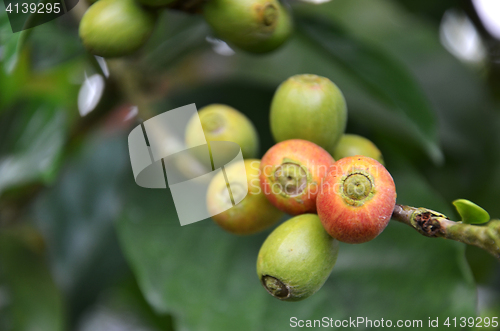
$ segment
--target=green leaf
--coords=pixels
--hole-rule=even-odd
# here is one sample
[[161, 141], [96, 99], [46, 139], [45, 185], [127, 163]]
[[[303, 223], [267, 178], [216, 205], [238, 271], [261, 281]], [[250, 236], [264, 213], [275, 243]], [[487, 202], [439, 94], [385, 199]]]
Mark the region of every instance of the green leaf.
[[78, 30], [65, 28], [63, 24], [58, 24], [58, 20], [54, 20], [43, 24], [34, 28], [30, 38], [30, 56], [33, 71], [41, 71], [50, 68], [54, 71], [54, 69], [60, 69], [71, 60], [73, 60], [84, 53], [84, 47], [78, 35]]
[[[15, 69], [18, 63], [19, 57], [23, 49], [33, 30], [33, 27], [53, 19], [61, 15], [62, 14], [50, 14], [50, 19], [47, 14], [32, 13], [28, 15], [21, 13], [15, 17], [16, 21], [15, 25], [21, 23], [24, 25], [24, 30], [14, 33], [13, 34], [12, 29], [3, 1], [0, 10], [0, 42], [4, 47], [2, 56], [0, 58], [3, 63], [3, 67], [7, 74], [11, 74]], [[50, 0], [40, 0], [36, 3], [46, 3]]]
[[156, 314], [152, 308], [146, 301], [135, 279], [131, 273], [127, 272], [126, 276], [122, 278], [106, 289], [105, 295], [100, 295], [98, 299], [85, 313], [79, 322], [79, 331], [109, 331], [109, 325], [112, 324], [115, 329], [120, 330], [163, 331], [174, 331], [173, 322], [170, 315]]
[[297, 28], [310, 40], [312, 45], [329, 55], [333, 61], [342, 65], [344, 69], [350, 73], [364, 89], [376, 99], [387, 106], [387, 110], [392, 112], [393, 116], [403, 116], [410, 120], [409, 128], [413, 134], [420, 142], [421, 146], [435, 163], [440, 164], [443, 160], [443, 155], [437, 143], [437, 126], [435, 114], [423, 92], [416, 81], [405, 67], [394, 58], [381, 50], [355, 39], [338, 26], [329, 21], [316, 17], [304, 16], [298, 18]]
[[490, 220], [490, 216], [487, 211], [482, 208], [474, 203], [468, 200], [464, 199], [458, 199], [452, 202], [461, 217], [463, 223], [470, 224], [482, 224], [487, 222]]
[[3, 1], [0, 5], [0, 43], [3, 47], [2, 52], [0, 59], [7, 74], [12, 73], [16, 67], [19, 58], [19, 54], [31, 32], [31, 29], [25, 30], [20, 32], [14, 33], [12, 31]]
[[[0, 329], [11, 331], [35, 330], [40, 331], [63, 331], [65, 315], [62, 296], [55, 284], [40, 248], [44, 247], [38, 235], [32, 228], [15, 229], [3, 230], [0, 234], [0, 282], [2, 293], [7, 295], [8, 299], [7, 307], [3, 306], [0, 312], [2, 318], [0, 322]], [[2, 326], [2, 322], [8, 324]]]
[[187, 15], [174, 11], [163, 11], [157, 21], [155, 30], [144, 48], [144, 57], [141, 58], [139, 65], [149, 73], [158, 73], [159, 70], [167, 70], [179, 61], [186, 58], [191, 52], [208, 46], [206, 38], [209, 33], [208, 28], [201, 16], [195, 15]]
[[0, 62], [0, 89], [2, 92], [2, 96], [0, 99], [0, 115], [9, 108], [22, 93], [22, 89], [26, 87], [29, 81], [29, 60], [26, 52], [20, 54], [16, 68], [10, 75], [4, 69]]
[[17, 60], [18, 55], [17, 51], [17, 47], [18, 43], [21, 33], [13, 33], [11, 28], [5, 8], [5, 7], [2, 1], [0, 4], [0, 42], [2, 46], [1, 49], [0, 59], [3, 65], [3, 69], [8, 73], [11, 73], [15, 67]]
[[[448, 316], [475, 316], [475, 304], [476, 296], [471, 278], [457, 257], [463, 260], [463, 245], [448, 241], [425, 238], [407, 226], [393, 221], [376, 240], [360, 245], [341, 244], [338, 261], [329, 280], [315, 295], [301, 302], [291, 303], [282, 302], [270, 296], [262, 287], [257, 277], [255, 267], [258, 250], [269, 232], [247, 237], [240, 237], [226, 233], [209, 220], [181, 227], [177, 218], [173, 202], [168, 190], [151, 190], [138, 187], [130, 178], [123, 181], [129, 183], [123, 191], [129, 195], [117, 228], [122, 247], [148, 301], [160, 312], [172, 312], [177, 328], [185, 330], [289, 330], [291, 317], [302, 319], [320, 319], [325, 316], [335, 321], [360, 316], [374, 320], [379, 319], [417, 319], [427, 323], [429, 317], [444, 319]], [[398, 187], [398, 191], [418, 202], [430, 195], [428, 190], [422, 189], [416, 199], [412, 190], [415, 181], [412, 177]]]
[[0, 119], [0, 195], [8, 188], [16, 186], [39, 181], [47, 183], [53, 180], [59, 167], [62, 150], [65, 140], [66, 130], [63, 112], [53, 107], [34, 103], [23, 103], [19, 108], [12, 109], [8, 112], [3, 113]]
[[49, 260], [56, 278], [67, 294], [72, 313], [79, 314], [93, 302], [101, 291], [123, 273], [126, 267], [115, 233], [113, 223], [121, 209], [121, 200], [118, 191], [118, 186], [126, 168], [124, 166], [128, 160], [126, 141], [121, 135], [117, 138], [111, 134], [93, 134], [83, 142], [79, 152], [66, 163], [65, 170], [54, 185], [40, 194], [35, 202], [32, 217], [46, 240]]

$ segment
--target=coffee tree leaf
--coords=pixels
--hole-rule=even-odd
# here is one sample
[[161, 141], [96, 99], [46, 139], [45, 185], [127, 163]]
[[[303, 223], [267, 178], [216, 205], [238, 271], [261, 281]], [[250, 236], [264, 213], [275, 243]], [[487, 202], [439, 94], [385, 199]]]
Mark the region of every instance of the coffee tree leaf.
[[376, 99], [386, 105], [386, 110], [396, 115], [402, 115], [409, 120], [407, 128], [412, 131], [429, 157], [437, 164], [443, 163], [443, 156], [437, 141], [437, 125], [435, 113], [426, 97], [416, 81], [405, 67], [394, 58], [385, 52], [363, 42], [348, 34], [340, 27], [331, 22], [316, 16], [301, 15], [297, 21], [298, 30], [306, 36], [312, 46], [330, 55], [331, 60], [342, 65], [360, 85]]
[[41, 193], [35, 201], [32, 216], [46, 241], [49, 262], [54, 271], [54, 275], [59, 285], [67, 293], [68, 303], [74, 314], [80, 313], [90, 305], [104, 288], [121, 276], [126, 266], [116, 239], [113, 222], [121, 210], [121, 198], [117, 188], [123, 174], [128, 156], [122, 135], [118, 138], [112, 134], [90, 134], [83, 142], [77, 153], [67, 160], [65, 167], [53, 185]]
[[48, 105], [39, 105], [35, 103], [25, 103], [2, 114], [0, 124], [0, 193], [14, 186], [37, 182], [49, 183], [54, 179], [60, 164], [63, 146], [65, 141], [66, 132], [64, 111]]
[[15, 330], [63, 331], [65, 326], [65, 308], [62, 294], [54, 282], [43, 252], [43, 241], [33, 228], [20, 228], [4, 230], [0, 233], [0, 283], [3, 299], [8, 298], [5, 306], [3, 301], [1, 311], [7, 310], [8, 314], [0, 314], [0, 330]]
[[490, 220], [490, 216], [488, 212], [476, 204], [468, 200], [464, 199], [458, 199], [453, 202], [453, 206], [454, 205], [461, 218], [463, 223], [470, 224], [482, 224], [487, 222]]

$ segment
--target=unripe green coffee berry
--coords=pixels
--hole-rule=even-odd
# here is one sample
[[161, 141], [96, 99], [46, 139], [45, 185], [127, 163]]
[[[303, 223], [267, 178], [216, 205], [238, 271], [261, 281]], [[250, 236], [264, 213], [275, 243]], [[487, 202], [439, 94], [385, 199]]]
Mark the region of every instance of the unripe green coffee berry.
[[251, 121], [243, 114], [237, 110], [229, 106], [221, 104], [212, 104], [199, 110], [198, 114], [203, 128], [203, 132], [197, 131], [196, 118], [192, 118], [187, 126], [185, 140], [188, 148], [194, 147], [202, 138], [200, 135], [204, 134], [206, 141], [229, 141], [237, 143], [241, 147], [242, 153], [244, 158], [256, 158], [259, 148], [259, 140], [258, 135]]
[[135, 0], [142, 4], [146, 6], [155, 7], [160, 7], [165, 6], [172, 3], [176, 1], [177, 0]]
[[277, 22], [277, 25], [274, 31], [269, 38], [251, 47], [251, 49], [239, 47], [253, 53], [265, 53], [270, 52], [276, 49], [287, 41], [290, 36], [293, 29], [293, 23], [292, 18], [289, 12], [279, 4], [281, 8], [280, 11], [281, 15]]
[[79, 35], [88, 51], [95, 55], [106, 57], [117, 57], [127, 55], [139, 49], [147, 40], [153, 31], [156, 19], [156, 15], [152, 12], [145, 9], [138, 4], [133, 0], [99, 0], [88, 9], [82, 18], [79, 28]]
[[271, 295], [283, 301], [297, 301], [302, 300], [310, 296], [320, 289], [328, 278], [337, 259], [338, 251], [338, 241], [332, 238], [324, 229], [317, 215], [313, 214], [303, 214], [287, 221], [275, 229], [268, 237], [259, 251], [257, 262], [257, 274], [262, 284]]
[[211, 0], [205, 6], [203, 10], [205, 19], [220, 38], [240, 48], [249, 52], [262, 53], [271, 51], [277, 48], [287, 40], [293, 28], [292, 20], [289, 13], [281, 4], [278, 0]]
[[[259, 232], [275, 224], [284, 214], [269, 202], [262, 190], [260, 186], [259, 173], [260, 175], [260, 161], [255, 159], [249, 159], [244, 161], [246, 175], [243, 179], [239, 172], [240, 168], [238, 163], [229, 166], [225, 168], [225, 174], [221, 172], [212, 179], [207, 192], [207, 207], [212, 215], [222, 209], [228, 209], [223, 212], [212, 216], [213, 221], [228, 232], [241, 235], [247, 235]], [[228, 189], [225, 178], [231, 178], [231, 182], [230, 186], [232, 198], [227, 196]], [[240, 202], [233, 206], [231, 199]], [[245, 181], [247, 188], [245, 190]], [[240, 199], [247, 194], [242, 200]]]
[[341, 139], [334, 151], [333, 156], [336, 160], [346, 157], [360, 155], [366, 156], [374, 159], [384, 165], [383, 157], [381, 152], [374, 143], [367, 139], [361, 136], [352, 134], [344, 134]]
[[347, 119], [347, 108], [343, 94], [333, 82], [326, 78], [309, 74], [304, 74], [291, 77], [280, 85], [273, 98], [271, 106], [270, 118], [271, 130], [275, 140], [279, 142], [291, 139], [302, 139], [310, 141], [322, 147], [331, 154], [345, 131]]

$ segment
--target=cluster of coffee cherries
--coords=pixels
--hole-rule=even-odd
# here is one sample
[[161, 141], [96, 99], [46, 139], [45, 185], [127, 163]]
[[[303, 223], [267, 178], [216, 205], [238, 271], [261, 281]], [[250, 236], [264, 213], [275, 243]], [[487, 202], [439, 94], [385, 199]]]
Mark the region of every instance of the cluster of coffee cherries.
[[165, 8], [180, 9], [193, 7], [195, 11], [201, 13], [214, 32], [216, 36], [232, 45], [249, 52], [256, 53], [263, 53], [272, 51], [284, 43], [289, 37], [293, 29], [292, 19], [288, 10], [277, 0], [141, 0], [89, 0], [93, 3], [85, 13], [80, 23], [79, 30], [80, 37], [87, 50], [93, 54], [104, 57], [119, 57], [133, 53], [146, 43], [153, 31], [160, 11]]
[[[270, 294], [281, 300], [294, 301], [305, 299], [320, 289], [330, 275], [337, 258], [339, 241], [354, 244], [367, 242], [378, 236], [389, 223], [396, 201], [396, 191], [394, 181], [384, 166], [381, 152], [371, 141], [358, 135], [346, 134], [347, 108], [343, 94], [336, 85], [327, 78], [308, 74], [292, 76], [278, 87], [270, 108], [271, 131], [277, 143], [266, 152], [261, 160], [256, 159], [259, 141], [255, 128], [247, 117], [232, 107], [216, 104], [200, 109], [199, 114], [207, 141], [222, 140], [237, 142], [241, 147], [247, 175], [241, 187], [248, 187], [247, 197], [233, 207], [212, 217], [219, 226], [232, 233], [242, 235], [254, 234], [276, 224], [285, 213], [294, 216], [280, 225], [270, 234], [261, 247], [257, 261], [257, 273], [262, 284]], [[207, 196], [207, 206], [209, 210], [224, 203], [221, 193], [226, 191], [226, 181], [216, 176], [210, 184]], [[196, 141], [195, 131], [188, 128], [185, 140], [189, 148], [191, 141]], [[232, 177], [232, 166], [228, 166], [225, 174]]]

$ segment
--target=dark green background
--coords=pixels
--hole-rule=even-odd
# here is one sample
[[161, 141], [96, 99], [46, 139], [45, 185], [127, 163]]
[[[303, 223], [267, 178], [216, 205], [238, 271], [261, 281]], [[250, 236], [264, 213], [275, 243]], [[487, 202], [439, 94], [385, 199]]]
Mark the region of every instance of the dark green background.
[[[277, 52], [259, 57], [238, 51], [231, 58], [216, 54], [204, 38], [211, 32], [200, 16], [164, 11], [149, 43], [135, 55], [108, 63], [112, 69], [103, 98], [97, 109], [84, 118], [79, 117], [76, 100], [84, 74], [100, 72], [95, 60], [85, 52], [78, 38], [78, 11], [19, 34], [12, 34], [3, 6], [0, 15], [0, 330], [103, 330], [117, 327], [121, 330], [288, 330], [291, 316], [299, 319], [364, 317], [372, 319], [423, 320], [483, 316], [500, 317], [500, 270], [498, 261], [478, 249], [442, 239], [427, 239], [408, 227], [393, 221], [377, 239], [362, 245], [341, 244], [338, 262], [324, 287], [312, 297], [300, 303], [283, 303], [269, 296], [256, 279], [255, 265], [258, 249], [270, 231], [249, 237], [237, 237], [224, 232], [209, 220], [180, 228], [169, 190], [142, 189], [134, 183], [128, 155], [127, 134], [138, 122], [122, 123], [129, 105], [140, 99], [150, 112], [140, 109], [140, 120], [194, 102], [198, 109], [210, 103], [226, 103], [245, 113], [257, 127], [261, 140], [261, 155], [273, 145], [268, 118], [269, 104], [277, 85], [293, 74], [312, 73], [328, 77], [344, 91], [349, 111], [348, 132], [366, 136], [379, 146], [396, 184], [399, 203], [428, 207], [457, 218], [450, 202], [458, 198], [467, 198], [487, 209], [492, 217], [499, 218], [500, 156], [500, 109], [497, 68], [491, 61], [477, 67], [462, 63], [445, 50], [439, 40], [439, 24], [444, 11], [453, 7], [471, 12], [467, 1], [337, 0], [318, 6], [293, 2], [296, 30], [291, 40]], [[122, 78], [129, 77], [132, 88], [125, 86]]]

